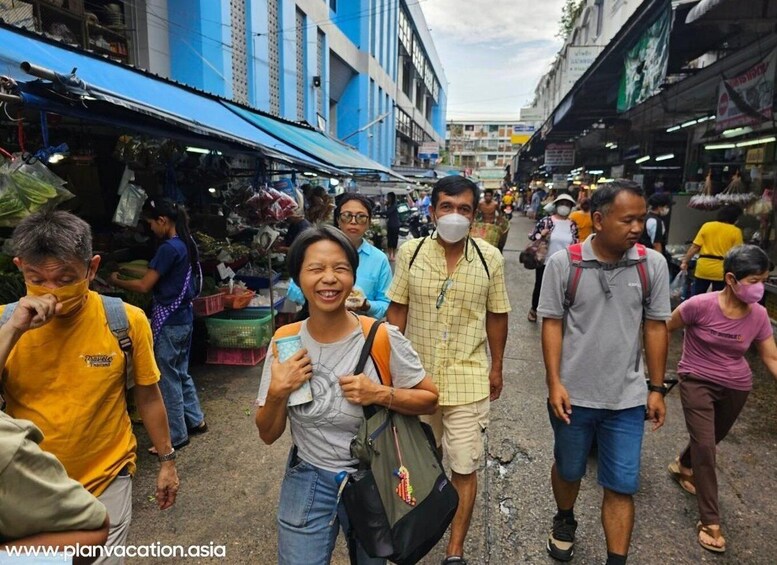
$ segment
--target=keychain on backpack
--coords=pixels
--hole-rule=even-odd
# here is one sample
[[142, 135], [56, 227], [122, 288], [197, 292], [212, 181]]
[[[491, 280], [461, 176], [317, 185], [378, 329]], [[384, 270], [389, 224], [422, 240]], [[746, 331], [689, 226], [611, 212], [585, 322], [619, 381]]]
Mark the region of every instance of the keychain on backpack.
[[398, 469], [393, 474], [400, 479], [395, 492], [407, 505], [415, 506], [416, 500], [414, 496], [413, 497], [414, 490], [410, 482], [410, 478], [408, 469], [403, 464], [402, 458], [399, 446], [397, 431], [396, 426], [392, 425], [397, 454], [400, 465]]

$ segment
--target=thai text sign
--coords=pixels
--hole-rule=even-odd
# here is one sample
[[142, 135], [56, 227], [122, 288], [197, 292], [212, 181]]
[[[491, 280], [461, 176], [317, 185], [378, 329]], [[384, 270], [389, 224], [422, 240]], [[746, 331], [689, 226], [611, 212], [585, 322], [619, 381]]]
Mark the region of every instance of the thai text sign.
[[550, 144], [546, 146], [545, 155], [545, 160], [544, 164], [548, 167], [554, 167], [573, 166], [574, 164], [575, 153], [574, 144]]
[[756, 124], [772, 119], [773, 113], [773, 106], [775, 71], [777, 67], [777, 49], [775, 49], [767, 57], [737, 76], [721, 82], [718, 91], [718, 95], [716, 119], [716, 129], [721, 130], [751, 124]]

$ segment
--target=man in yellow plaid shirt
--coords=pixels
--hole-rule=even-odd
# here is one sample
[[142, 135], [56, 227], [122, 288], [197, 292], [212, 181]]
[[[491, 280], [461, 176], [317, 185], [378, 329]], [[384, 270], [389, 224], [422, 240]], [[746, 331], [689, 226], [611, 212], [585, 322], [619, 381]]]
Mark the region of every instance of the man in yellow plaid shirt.
[[[411, 240], [399, 249], [395, 265], [396, 270], [388, 296], [391, 301], [387, 314], [388, 321], [402, 330], [420, 356], [426, 372], [431, 375], [439, 391], [439, 406], [436, 414], [428, 419], [450, 463], [453, 483], [461, 499], [453, 522], [444, 565], [464, 565], [463, 549], [473, 510], [477, 489], [476, 473], [483, 450], [482, 435], [488, 424], [490, 401], [498, 399], [502, 389], [502, 364], [507, 335], [509, 306], [504, 277], [504, 259], [496, 248], [482, 240], [469, 237], [469, 230], [479, 202], [479, 187], [461, 176], [450, 176], [439, 180], [432, 191], [430, 214], [437, 228], [431, 237]], [[491, 354], [490, 368], [486, 347], [486, 340]]]

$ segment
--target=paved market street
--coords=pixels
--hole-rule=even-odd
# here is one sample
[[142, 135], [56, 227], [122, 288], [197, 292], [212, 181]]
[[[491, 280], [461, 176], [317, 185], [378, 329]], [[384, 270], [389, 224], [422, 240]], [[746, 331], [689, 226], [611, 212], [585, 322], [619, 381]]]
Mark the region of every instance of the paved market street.
[[[181, 486], [176, 507], [160, 514], [152, 498], [157, 464], [146, 452], [150, 441], [139, 428], [140, 466], [134, 485], [134, 514], [129, 544], [226, 545], [226, 563], [276, 563], [275, 511], [290, 438], [288, 434], [269, 448], [260, 441], [253, 423], [252, 403], [262, 365], [252, 368], [198, 366], [193, 368], [211, 431], [195, 439], [178, 457]], [[777, 446], [776, 425], [777, 386], [757, 362], [752, 362], [756, 371], [755, 390], [737, 424], [719, 450], [718, 464], [723, 527], [729, 546], [724, 557], [708, 553], [696, 543], [696, 501], [672, 482], [665, 468], [686, 440], [678, 391], [667, 396], [668, 416], [667, 425], [656, 433], [646, 432], [643, 454], [641, 491], [637, 497], [637, 518], [629, 564], [687, 563], [774, 564], [772, 552], [777, 512]], [[469, 563], [486, 564], [554, 563], [543, 549], [555, 507], [550, 489], [549, 472], [552, 460], [552, 439], [546, 410], [544, 376], [539, 339], [541, 326], [525, 320], [535, 275], [517, 262], [532, 222], [519, 216], [513, 220], [509, 242], [505, 252], [512, 310], [505, 368], [503, 396], [492, 407], [487, 466], [479, 474], [479, 496], [466, 550]], [[573, 564], [602, 564], [607, 556], [599, 517], [600, 489], [595, 482], [595, 469], [588, 470], [575, 511], [579, 522], [577, 552]], [[442, 541], [423, 563], [440, 563], [444, 549]], [[677, 365], [679, 337], [674, 337], [669, 367]], [[332, 563], [347, 564], [342, 541]], [[192, 563], [214, 563], [220, 560], [191, 559]], [[139, 559], [128, 563], [148, 563]]]

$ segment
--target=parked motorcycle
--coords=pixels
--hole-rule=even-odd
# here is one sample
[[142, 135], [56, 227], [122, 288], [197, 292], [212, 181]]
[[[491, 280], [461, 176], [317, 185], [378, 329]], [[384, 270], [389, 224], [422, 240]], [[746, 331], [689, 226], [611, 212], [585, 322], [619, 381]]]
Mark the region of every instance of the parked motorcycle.
[[423, 218], [417, 208], [412, 208], [411, 213], [406, 223], [408, 229], [413, 238], [425, 237], [431, 235], [434, 229], [433, 225], [425, 218]]

